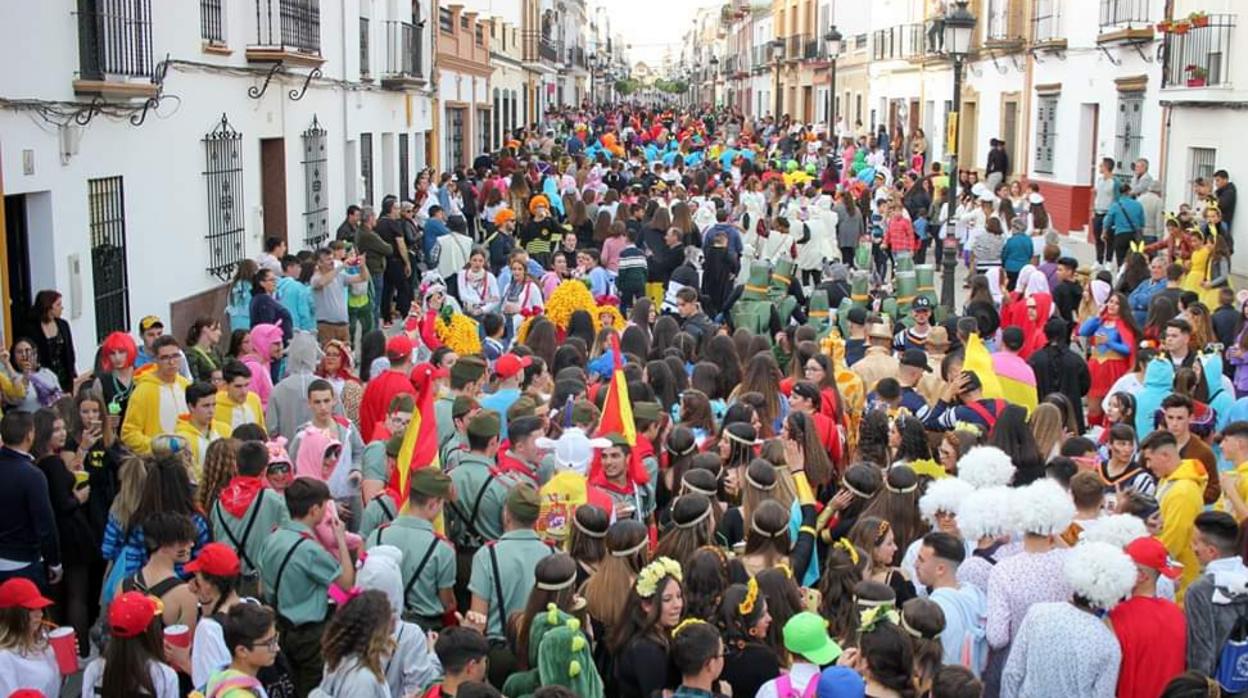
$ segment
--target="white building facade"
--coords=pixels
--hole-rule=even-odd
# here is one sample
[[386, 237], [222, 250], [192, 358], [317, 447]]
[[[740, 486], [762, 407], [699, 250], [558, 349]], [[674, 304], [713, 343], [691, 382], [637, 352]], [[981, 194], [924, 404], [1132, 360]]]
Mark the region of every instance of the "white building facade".
[[[7, 265], [4, 289], [6, 325], [40, 288], [60, 289], [77, 347], [90, 347], [111, 330], [132, 332], [137, 319], [152, 313], [165, 319], [167, 328], [180, 335], [197, 315], [220, 315], [225, 285], [240, 259], [257, 256], [266, 237], [285, 239], [292, 250], [314, 247], [332, 238], [348, 204], [378, 204], [386, 194], [407, 194], [418, 170], [426, 165], [432, 119], [429, 3], [404, 0], [346, 0], [319, 4], [310, 0], [204, 0], [196, 4], [138, 0], [106, 6], [111, 14], [81, 13], [73, 0], [7, 4], [0, 11], [0, 57], [10, 66], [28, 66], [39, 55], [38, 70], [6, 70], [0, 96], [27, 102], [0, 110], [0, 165], [7, 213], [3, 221]], [[80, 370], [89, 367], [90, 352], [80, 351]]]

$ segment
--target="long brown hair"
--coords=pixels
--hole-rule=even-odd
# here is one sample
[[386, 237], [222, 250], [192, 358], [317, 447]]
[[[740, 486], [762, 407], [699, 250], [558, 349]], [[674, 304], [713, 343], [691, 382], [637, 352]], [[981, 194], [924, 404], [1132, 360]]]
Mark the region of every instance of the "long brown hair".
[[791, 412], [786, 419], [785, 423], [789, 436], [800, 445], [804, 461], [803, 467], [811, 486], [820, 487], [832, 481], [833, 465], [817, 434], [813, 417], [803, 412]]
[[[509, 634], [515, 639], [516, 657], [524, 669], [533, 668], [536, 664], [536, 647], [530, 648], [531, 625], [536, 615], [546, 612], [550, 604], [571, 615], [575, 615], [580, 609], [575, 608], [577, 597], [574, 581], [577, 574], [577, 563], [568, 553], [556, 553], [541, 559], [534, 568], [535, 584], [530, 592], [524, 610], [513, 614], [509, 620]], [[556, 586], [562, 586], [557, 589], [547, 588]], [[566, 583], [571, 579], [574, 583]]]
[[638, 573], [646, 561], [646, 545], [648, 532], [645, 524], [634, 519], [619, 520], [609, 527], [605, 541], [607, 552], [597, 571], [583, 586], [582, 594], [586, 600], [588, 614], [609, 629], [620, 623], [629, 593]]
[[617, 653], [625, 649], [634, 639], [647, 638], [655, 641], [666, 648], [669, 643], [668, 631], [659, 626], [662, 608], [662, 598], [672, 584], [683, 591], [681, 582], [673, 576], [668, 575], [661, 578], [655, 586], [655, 592], [650, 598], [642, 599], [633, 585], [629, 587], [621, 620], [618, 624], [608, 629], [607, 646], [612, 653]]
[[891, 564], [899, 564], [901, 557], [909, 545], [928, 531], [928, 526], [921, 518], [918, 508], [919, 495], [917, 474], [909, 467], [904, 465], [895, 465], [885, 474], [884, 489], [862, 512], [862, 517], [876, 517], [891, 524], [897, 549]]
[[857, 626], [858, 617], [854, 587], [864, 576], [868, 554], [847, 543], [830, 547], [824, 562], [824, 567], [818, 586], [821, 596], [819, 612], [829, 623], [829, 634], [841, 644], [851, 638]]
[[669, 557], [684, 566], [697, 549], [714, 542], [715, 520], [713, 513], [714, 505], [708, 497], [695, 493], [678, 496], [672, 503], [670, 512], [672, 527], [662, 533], [654, 553], [654, 557]]
[[32, 634], [30, 626], [31, 622], [30, 616], [31, 610], [16, 606], [0, 609], [0, 651], [10, 651], [25, 657], [31, 656], [41, 651], [47, 644], [46, 632], [41, 628]]
[[157, 692], [151, 676], [150, 664], [163, 662], [164, 656], [161, 615], [155, 614], [146, 630], [137, 636], [125, 638], [115, 636], [106, 644], [102, 654], [104, 665], [101, 681], [100, 695], [108, 697], [142, 695], [155, 697]]
[[343, 661], [354, 657], [361, 666], [369, 670], [378, 681], [384, 683], [386, 679], [383, 667], [383, 658], [392, 652], [394, 643], [390, 631], [390, 623], [393, 616], [393, 609], [385, 593], [378, 590], [368, 590], [351, 599], [336, 612], [329, 622], [321, 641], [322, 654], [326, 668], [333, 672]]
[[199, 507], [207, 512], [233, 477], [237, 474], [236, 455], [241, 442], [229, 437], [213, 441], [205, 451], [201, 480], [197, 493]]

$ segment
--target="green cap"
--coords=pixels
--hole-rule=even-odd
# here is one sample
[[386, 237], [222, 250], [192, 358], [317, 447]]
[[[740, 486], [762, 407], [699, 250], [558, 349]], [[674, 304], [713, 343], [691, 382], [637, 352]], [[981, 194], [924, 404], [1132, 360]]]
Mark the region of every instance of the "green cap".
[[410, 479], [410, 492], [430, 497], [446, 498], [449, 494], [451, 487], [451, 478], [440, 470], [434, 467], [422, 467], [411, 472]]
[[475, 415], [469, 422], [467, 428], [467, 433], [471, 436], [486, 438], [495, 437], [499, 435], [501, 431], [501, 420], [499, 415], [496, 411], [490, 410], [482, 410]]
[[484, 359], [477, 355], [460, 356], [450, 370], [450, 375], [453, 381], [462, 382], [471, 382], [480, 379], [486, 372], [486, 363]]
[[385, 445], [385, 451], [387, 456], [393, 457], [397, 457], [401, 450], [404, 439], [404, 434], [401, 433], [392, 435], [387, 441]]
[[612, 433], [602, 436], [610, 441], [612, 446], [617, 447], [623, 447], [627, 448], [631, 447], [626, 438], [621, 433]]
[[828, 622], [822, 617], [806, 610], [793, 616], [784, 625], [782, 634], [785, 648], [790, 652], [798, 655], [819, 666], [831, 664], [843, 653], [841, 647], [827, 635]]
[[577, 425], [586, 424], [592, 424], [596, 423], [600, 415], [598, 408], [591, 402], [587, 400], [580, 400], [575, 402], [572, 408], [572, 422]]
[[461, 395], [454, 398], [452, 409], [452, 416], [456, 419], [461, 418], [472, 410], [479, 406], [477, 401], [473, 398]]
[[411, 413], [415, 411], [415, 407], [414, 398], [409, 393], [400, 393], [392, 398], [388, 406], [388, 413], [393, 413], [400, 412]]
[[657, 402], [639, 401], [632, 405], [633, 414], [635, 419], [642, 419], [651, 422], [659, 421], [662, 411], [661, 405]]
[[505, 504], [507, 511], [517, 518], [523, 521], [536, 521], [540, 511], [540, 499], [537, 490], [527, 484], [521, 483], [516, 485], [510, 490]]

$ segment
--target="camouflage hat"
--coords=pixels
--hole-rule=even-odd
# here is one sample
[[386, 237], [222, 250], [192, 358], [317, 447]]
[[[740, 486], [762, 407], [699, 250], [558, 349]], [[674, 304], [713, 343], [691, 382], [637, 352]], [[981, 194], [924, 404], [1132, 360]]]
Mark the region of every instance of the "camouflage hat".
[[521, 483], [513, 487], [507, 497], [505, 505], [507, 511], [517, 518], [523, 521], [536, 521], [540, 511], [540, 500], [537, 490], [527, 484]]
[[451, 478], [440, 470], [434, 467], [422, 467], [411, 472], [410, 481], [410, 492], [431, 497], [445, 498], [450, 494], [451, 486]]
[[483, 438], [498, 437], [501, 431], [501, 420], [499, 414], [492, 410], [482, 410], [469, 421], [467, 428], [467, 433], [471, 436]]

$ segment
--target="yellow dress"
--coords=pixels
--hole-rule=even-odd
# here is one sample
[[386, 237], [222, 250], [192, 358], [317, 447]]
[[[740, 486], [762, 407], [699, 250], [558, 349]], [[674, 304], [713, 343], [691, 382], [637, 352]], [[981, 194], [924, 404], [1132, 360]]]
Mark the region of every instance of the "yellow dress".
[[1209, 258], [1211, 254], [1211, 248], [1205, 245], [1201, 245], [1192, 252], [1190, 269], [1184, 278], [1182, 284], [1184, 290], [1195, 292], [1199, 294], [1203, 291], [1201, 283], [1209, 279], [1208, 274]]

